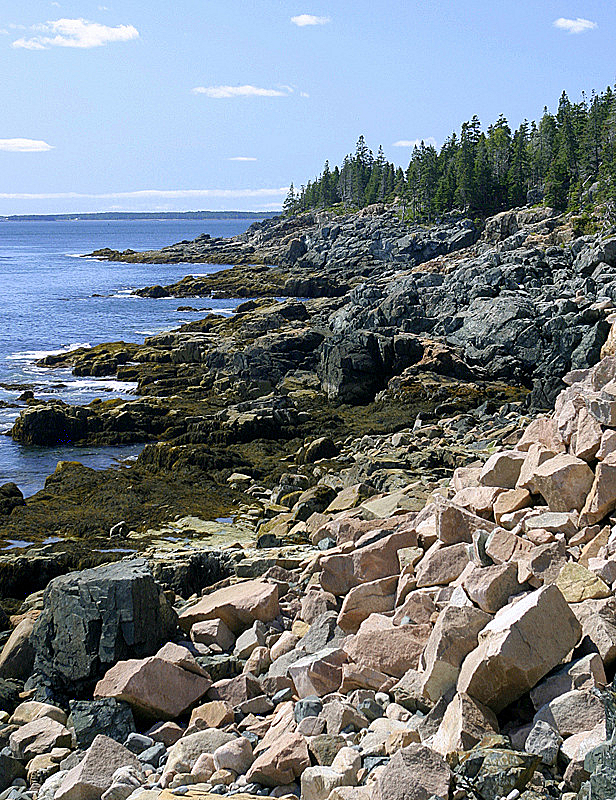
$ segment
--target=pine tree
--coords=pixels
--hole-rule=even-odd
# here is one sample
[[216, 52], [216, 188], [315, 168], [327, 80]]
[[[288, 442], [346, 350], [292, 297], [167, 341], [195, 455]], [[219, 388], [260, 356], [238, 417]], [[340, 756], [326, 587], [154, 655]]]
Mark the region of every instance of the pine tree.
[[285, 216], [290, 216], [296, 212], [297, 200], [296, 196], [293, 182], [291, 182], [288, 193], [283, 203], [282, 211]]

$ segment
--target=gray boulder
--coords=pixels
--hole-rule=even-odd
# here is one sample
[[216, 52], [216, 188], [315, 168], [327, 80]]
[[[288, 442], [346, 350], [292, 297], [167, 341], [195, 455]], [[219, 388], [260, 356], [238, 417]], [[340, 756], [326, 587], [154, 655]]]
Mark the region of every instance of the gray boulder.
[[16, 778], [26, 778], [26, 772], [22, 763], [11, 755], [4, 751], [0, 751], [0, 791], [6, 790]]
[[127, 703], [119, 701], [114, 698], [106, 698], [95, 700], [71, 700], [69, 724], [74, 728], [77, 746], [81, 749], [86, 749], [91, 745], [98, 733], [104, 731], [106, 736], [120, 743], [124, 743], [136, 729], [131, 708]]
[[34, 671], [52, 691], [72, 691], [78, 695], [86, 690], [116, 662], [132, 658], [142, 658], [153, 654], [177, 629], [177, 616], [143, 560], [135, 559], [60, 576], [51, 581], [44, 593], [44, 609], [36, 623], [31, 639], [35, 652]]

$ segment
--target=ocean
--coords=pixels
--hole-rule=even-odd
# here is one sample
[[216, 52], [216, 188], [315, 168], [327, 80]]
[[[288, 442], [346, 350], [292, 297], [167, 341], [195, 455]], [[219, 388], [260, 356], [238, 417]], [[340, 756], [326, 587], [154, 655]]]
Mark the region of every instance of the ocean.
[[100, 248], [145, 250], [158, 248], [205, 233], [215, 236], [232, 236], [245, 231], [254, 220], [224, 220], [184, 220], [56, 221], [0, 222], [0, 435], [0, 479], [0, 483], [15, 482], [27, 497], [43, 487], [45, 477], [53, 472], [59, 460], [76, 460], [96, 468], [104, 468], [137, 455], [142, 446], [102, 447], [27, 447], [16, 443], [6, 434], [25, 404], [17, 399], [26, 388], [34, 390], [37, 399], [59, 398], [69, 403], [86, 404], [95, 398], [129, 397], [135, 386], [110, 379], [74, 378], [68, 370], [37, 367], [35, 362], [44, 355], [109, 341], [143, 342], [145, 337], [202, 317], [206, 312], [178, 312], [178, 306], [187, 305], [230, 314], [238, 303], [228, 300], [159, 298], [142, 298], [131, 295], [132, 289], [147, 285], [172, 283], [185, 275], [206, 274], [225, 267], [202, 264], [121, 264], [77, 257]]

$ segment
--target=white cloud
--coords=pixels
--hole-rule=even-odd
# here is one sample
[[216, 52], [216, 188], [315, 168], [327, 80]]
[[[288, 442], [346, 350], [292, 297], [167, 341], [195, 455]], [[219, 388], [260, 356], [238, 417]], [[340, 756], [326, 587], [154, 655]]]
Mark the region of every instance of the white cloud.
[[281, 187], [279, 188], [251, 189], [207, 189], [185, 190], [141, 190], [137, 191], [94, 194], [69, 192], [63, 193], [0, 193], [0, 200], [52, 200], [75, 199], [115, 200], [151, 198], [161, 199], [204, 198], [236, 198], [283, 197], [287, 194], [289, 187]]
[[331, 18], [324, 16], [318, 16], [307, 14], [303, 14], [291, 17], [291, 22], [299, 27], [323, 25], [331, 22]]
[[0, 151], [13, 152], [45, 152], [53, 149], [53, 147], [44, 141], [22, 138], [14, 138], [12, 139], [0, 139]]
[[293, 92], [292, 88], [287, 86], [283, 86], [277, 89], [269, 89], [248, 85], [231, 86], [227, 85], [205, 87], [199, 86], [192, 89], [192, 94], [202, 94], [210, 98], [219, 99], [223, 99], [239, 97], [276, 97], [287, 96]]
[[237, 157], [232, 157], [228, 158], [229, 161], [240, 162], [256, 162], [258, 158], [252, 157], [245, 157], [239, 156]]
[[570, 19], [566, 18], [559, 18], [552, 24], [557, 28], [566, 31], [571, 34], [580, 34], [597, 28], [598, 27], [597, 23], [583, 18]]
[[81, 49], [98, 47], [113, 42], [119, 42], [133, 40], [139, 37], [139, 33], [133, 25], [120, 25], [112, 27], [82, 19], [60, 19], [32, 27], [41, 34], [28, 38], [24, 37], [13, 42], [12, 46], [19, 49], [42, 50], [53, 46], [77, 48]]
[[426, 137], [422, 139], [406, 140], [399, 140], [393, 143], [393, 146], [398, 147], [409, 148], [413, 148], [416, 146], [420, 147], [422, 140], [426, 146], [432, 146], [436, 147], [437, 143], [434, 137]]
[[9, 33], [10, 32], [6, 29], [0, 29], [0, 35], [8, 35]]

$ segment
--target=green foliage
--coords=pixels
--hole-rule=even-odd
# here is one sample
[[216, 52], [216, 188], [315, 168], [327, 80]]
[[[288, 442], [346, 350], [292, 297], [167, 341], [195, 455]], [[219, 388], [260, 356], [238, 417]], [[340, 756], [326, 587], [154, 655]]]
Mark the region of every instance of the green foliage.
[[335, 207], [347, 212], [380, 202], [399, 201], [402, 219], [431, 223], [441, 214], [455, 210], [480, 218], [527, 203], [535, 204], [543, 198], [546, 204], [560, 210], [583, 210], [593, 198], [616, 206], [616, 94], [609, 86], [602, 94], [592, 93], [590, 100], [583, 94], [580, 102], [572, 103], [564, 91], [560, 97], [556, 115], [551, 115], [546, 106], [539, 123], [525, 121], [513, 132], [502, 114], [484, 133], [477, 115], [462, 124], [460, 134], [453, 133], [437, 152], [436, 148], [423, 142], [414, 147], [406, 171], [387, 161], [381, 146], [375, 158], [361, 135], [353, 153], [346, 156], [341, 167], [331, 170], [327, 160], [321, 175], [296, 191], [292, 184], [282, 210], [287, 216], [309, 210]]
[[599, 222], [591, 213], [585, 212], [572, 218], [572, 225], [574, 234], [576, 237], [588, 235], [593, 235], [599, 232], [601, 227]]

